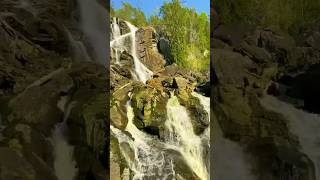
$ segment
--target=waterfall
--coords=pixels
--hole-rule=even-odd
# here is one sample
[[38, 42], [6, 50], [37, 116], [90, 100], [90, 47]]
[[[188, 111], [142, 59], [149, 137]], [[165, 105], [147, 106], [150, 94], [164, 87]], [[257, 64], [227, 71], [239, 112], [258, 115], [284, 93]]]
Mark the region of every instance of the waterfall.
[[[209, 148], [209, 136], [210, 134], [209, 127], [201, 137], [194, 134], [190, 118], [186, 108], [180, 105], [176, 96], [172, 96], [168, 101], [167, 106], [168, 119], [165, 123], [165, 127], [169, 137], [164, 141], [162, 141], [156, 137], [145, 133], [137, 128], [133, 123], [134, 113], [129, 101], [127, 104], [127, 112], [128, 122], [124, 131], [128, 132], [131, 136], [131, 137], [111, 125], [111, 134], [118, 139], [122, 155], [125, 159], [129, 167], [134, 173], [134, 180], [146, 179], [150, 178], [155, 179], [175, 179], [176, 175], [174, 164], [175, 159], [172, 155], [173, 151], [180, 155], [193, 172], [202, 180], [209, 180], [209, 175], [208, 158], [204, 155], [208, 156]], [[199, 101], [201, 101], [205, 109], [209, 112], [209, 98], [207, 98]], [[194, 95], [199, 97], [202, 95]]]
[[200, 179], [204, 180], [209, 179], [209, 174], [207, 170], [205, 159], [203, 157], [203, 153], [204, 151], [201, 137], [196, 135], [193, 130], [193, 126], [187, 110], [185, 107], [181, 106], [176, 96], [172, 96], [169, 100], [167, 104], [167, 108], [168, 118], [166, 122], [165, 121], [165, 126], [168, 131], [169, 138], [167, 143], [169, 144], [168, 148], [173, 148], [181, 153], [185, 160], [189, 166], [195, 173]]
[[64, 117], [63, 122], [59, 123], [55, 128], [53, 134], [54, 155], [55, 157], [54, 164], [55, 176], [56, 174], [58, 180], [74, 180], [76, 176], [77, 172], [76, 163], [73, 158], [73, 146], [69, 145], [67, 139], [67, 127], [66, 122], [69, 116], [71, 110], [74, 104], [75, 103], [70, 103], [66, 108], [67, 98], [68, 97], [63, 97], [58, 103], [58, 108], [64, 112]]
[[[194, 132], [188, 110], [180, 104], [177, 97], [172, 94], [171, 98], [167, 101], [167, 119], [164, 125], [164, 130], [167, 135], [164, 140], [146, 133], [138, 129], [133, 123], [134, 113], [129, 100], [127, 104], [127, 114], [128, 122], [126, 127], [123, 131], [110, 125], [111, 135], [117, 138], [120, 148], [121, 153], [126, 161], [128, 166], [133, 173], [132, 180], [155, 179], [163, 180], [172, 179], [176, 179], [179, 175], [177, 174], [175, 165], [181, 163], [181, 159], [189, 167], [191, 172], [197, 176], [202, 180], [209, 180], [209, 169], [210, 129], [208, 128], [198, 137]], [[133, 77], [138, 80], [144, 83], [154, 75], [139, 59], [137, 55], [136, 42], [136, 33], [138, 29], [128, 22], [125, 22], [130, 31], [128, 34], [121, 34], [120, 28], [117, 21], [117, 18], [113, 18], [111, 24], [111, 33], [112, 39], [109, 43], [117, 63], [121, 65], [119, 58], [120, 54], [125, 50], [130, 53], [133, 58], [134, 67], [133, 72]], [[208, 114], [210, 109], [210, 99], [202, 96], [200, 94], [192, 93], [195, 97], [199, 98], [200, 102]]]
[[[113, 18], [111, 29], [112, 31], [112, 36], [113, 40], [110, 43], [110, 47], [114, 49], [115, 52], [116, 62], [119, 62], [119, 56], [120, 56], [119, 52], [121, 52], [124, 50], [130, 51], [129, 52], [133, 58], [134, 64], [134, 77], [136, 77], [136, 80], [142, 81], [142, 82], [146, 83], [146, 81], [152, 77], [153, 73], [153, 72], [148, 69], [139, 59], [136, 52], [136, 32], [138, 29], [134, 26], [128, 22], [125, 22], [128, 27], [130, 30], [130, 32], [126, 34], [122, 35], [120, 33], [120, 29], [118, 24], [116, 18]], [[126, 41], [129, 38], [131, 42], [131, 46], [125, 45]]]
[[107, 58], [108, 53], [107, 52], [108, 47], [107, 46], [108, 42], [107, 41], [107, 29], [106, 25], [108, 16], [108, 13], [106, 9], [99, 4], [98, 4], [96, 0], [78, 0], [78, 2], [80, 13], [80, 17], [81, 29], [86, 36], [88, 40], [88, 45], [92, 48], [93, 52], [93, 59], [98, 63], [102, 64], [106, 66], [108, 65]]
[[302, 151], [311, 159], [314, 165], [315, 169], [315, 173], [316, 179], [320, 179], [320, 135], [319, 131], [320, 127], [320, 117], [318, 114], [314, 114], [303, 111], [296, 108], [292, 105], [281, 101], [273, 96], [265, 96], [261, 101], [262, 105], [271, 110], [279, 113], [285, 116], [289, 123], [289, 127], [291, 132], [297, 136], [302, 147]]
[[113, 17], [112, 24], [112, 29], [111, 27], [112, 33], [112, 39], [116, 39], [120, 37], [121, 36], [120, 27], [118, 26], [117, 19], [116, 17]]
[[131, 55], [133, 56], [135, 69], [134, 68], [137, 77], [139, 78], [137, 79], [145, 83], [148, 79], [150, 79], [153, 74], [145, 65], [141, 63], [136, 54], [136, 43], [135, 36], [137, 29], [137, 28], [133, 26], [133, 25], [128, 22], [126, 22], [126, 23], [130, 30], [131, 40], [132, 44], [131, 51]]
[[213, 121], [214, 130], [215, 132], [213, 136], [214, 137], [214, 141], [212, 145], [213, 147], [213, 170], [212, 175], [213, 179], [218, 180], [257, 180], [251, 172], [251, 168], [250, 164], [242, 147], [237, 143], [227, 139], [223, 137], [220, 127], [217, 125], [218, 123]]
[[[129, 101], [127, 104], [127, 111], [128, 123], [125, 129], [126, 133], [127, 132], [131, 134], [132, 138], [125, 134], [121, 131], [111, 125], [111, 134], [118, 139], [121, 151], [129, 167], [134, 173], [133, 180], [141, 180], [145, 178], [162, 179], [167, 179], [171, 176], [174, 176], [173, 164], [171, 159], [167, 157], [167, 156], [163, 150], [164, 144], [157, 139], [139, 130], [133, 123], [134, 113]], [[126, 145], [129, 146], [129, 150], [125, 148]], [[133, 153], [130, 157], [130, 150]]]
[[75, 40], [70, 32], [66, 27], [65, 30], [65, 31], [68, 37], [69, 43], [70, 41], [70, 46], [72, 50], [72, 55], [74, 60], [79, 62], [84, 61], [89, 62], [87, 61], [92, 61], [89, 55], [88, 54], [87, 50], [85, 46], [82, 41], [78, 40]]
[[237, 143], [225, 138], [218, 122], [216, 118], [211, 121], [213, 129], [213, 141], [212, 145], [213, 151], [212, 155], [213, 163], [212, 165], [214, 170], [211, 177], [215, 180], [258, 180], [251, 171], [252, 167], [251, 166], [247, 155], [244, 151], [242, 147]]

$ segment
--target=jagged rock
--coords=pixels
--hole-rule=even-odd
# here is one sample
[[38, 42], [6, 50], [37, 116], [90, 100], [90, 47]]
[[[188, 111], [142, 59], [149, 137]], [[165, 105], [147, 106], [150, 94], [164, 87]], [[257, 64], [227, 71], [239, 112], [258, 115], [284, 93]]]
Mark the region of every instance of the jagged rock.
[[12, 150], [8, 148], [4, 147], [0, 147], [0, 170], [1, 168], [0, 175], [0, 179], [21, 179], [32, 180], [36, 179], [36, 175], [35, 171], [30, 163], [27, 162], [24, 158], [20, 156]]
[[[78, 161], [77, 165], [82, 168], [86, 164], [96, 179], [105, 179], [106, 159], [106, 137], [101, 138], [101, 132], [106, 132], [106, 126], [102, 126], [102, 122], [106, 123], [104, 118], [92, 108], [101, 107], [101, 102], [107, 102], [107, 100], [98, 95], [103, 94], [107, 83], [103, 66], [92, 63], [84, 63], [80, 65], [73, 61], [82, 61], [85, 57], [73, 55], [78, 52], [74, 49], [75, 44], [80, 43], [83, 37], [78, 27], [79, 13], [75, 1], [63, 0], [50, 0], [46, 1], [40, 0], [20, 1], [2, 0], [0, 4], [0, 68], [0, 104], [1, 119], [5, 123], [5, 128], [1, 130], [1, 145], [0, 156], [0, 175], [0, 179], [40, 179], [57, 180], [53, 166], [54, 162], [53, 147], [49, 139], [56, 124], [64, 120], [63, 113], [57, 104], [61, 97], [67, 96], [77, 101], [87, 103], [81, 114], [86, 114], [87, 124], [83, 124], [87, 137], [83, 136], [84, 140], [81, 145], [75, 144], [78, 148], [75, 152], [79, 158], [78, 152], [88, 155], [88, 161]], [[83, 100], [89, 96], [93, 102], [89, 103]], [[92, 149], [99, 151], [99, 155], [93, 154]], [[87, 174], [82, 177], [77, 179], [86, 178]], [[104, 109], [99, 111], [105, 112], [106, 103]], [[6, 151], [6, 147], [13, 148]], [[76, 60], [75, 57], [82, 57]], [[88, 111], [93, 112], [91, 115]]]
[[121, 34], [126, 34], [130, 32], [130, 30], [125, 21], [118, 19], [118, 22], [120, 29]]
[[181, 77], [177, 77], [173, 78], [173, 88], [182, 89], [189, 89], [190, 85], [188, 80]]
[[213, 31], [214, 30], [218, 27], [218, 26], [220, 23], [220, 18], [218, 14], [210, 4], [210, 12], [212, 20], [211, 21], [213, 22], [211, 26]]
[[[148, 82], [149, 86], [146, 88], [142, 87], [133, 89], [132, 106], [134, 110], [135, 117], [134, 122], [137, 127], [146, 131], [151, 134], [160, 135], [162, 127], [166, 119], [166, 104], [168, 100], [169, 96], [167, 90], [166, 92], [162, 86], [163, 79], [158, 78]], [[156, 80], [158, 82], [152, 82]]]
[[74, 145], [74, 155], [79, 169], [78, 178], [81, 179], [85, 178], [87, 174], [90, 174], [97, 179], [102, 179], [107, 176], [105, 169], [107, 165], [107, 145], [109, 142], [106, 132], [108, 122], [107, 121], [107, 112], [106, 110], [108, 102], [108, 98], [105, 92], [106, 78], [105, 73], [105, 68], [96, 64], [87, 63], [89, 64], [82, 63], [80, 64], [74, 64], [69, 73], [76, 85], [74, 91], [71, 101], [75, 103], [71, 110], [67, 123], [69, 128], [69, 140], [72, 145]]
[[33, 125], [38, 128], [40, 131], [48, 136], [56, 123], [62, 119], [62, 112], [58, 109], [57, 104], [60, 98], [60, 93], [68, 93], [73, 86], [73, 82], [71, 78], [65, 72], [61, 71], [54, 75], [46, 77], [42, 80], [37, 81], [30, 86], [25, 91], [18, 95], [9, 102], [9, 108], [13, 111], [8, 117], [8, 122], [15, 122], [28, 123]]
[[194, 130], [195, 134], [199, 135], [200, 134], [210, 125], [209, 121], [209, 117], [207, 113], [203, 107], [202, 106], [199, 99], [191, 95], [191, 92], [189, 92], [185, 89], [179, 89], [176, 93], [176, 95], [178, 98], [181, 105], [186, 107], [189, 113]]
[[[239, 24], [233, 24], [229, 25], [221, 25], [215, 30], [213, 34], [213, 38], [218, 39], [229, 45], [231, 45], [234, 47], [238, 47], [245, 38], [254, 31], [254, 27], [250, 26], [251, 25]], [[237, 31], [234, 31], [234, 29], [237, 29]]]
[[242, 43], [241, 45], [240, 52], [246, 55], [251, 59], [257, 63], [263, 63], [270, 62], [272, 58], [272, 57], [266, 49], [251, 45], [249, 45], [246, 43]]
[[141, 62], [147, 66], [151, 71], [156, 72], [157, 72], [163, 69], [166, 62], [163, 57], [158, 51], [157, 44], [157, 37], [155, 30], [151, 27], [145, 27], [147, 28], [142, 28], [138, 30], [136, 34], [137, 40], [137, 53], [139, 58]]
[[160, 37], [157, 45], [160, 53], [161, 53], [166, 61], [166, 65], [172, 64], [173, 63], [172, 60], [173, 59], [172, 56], [170, 47], [170, 43], [169, 40], [163, 37]]
[[195, 86], [193, 87], [201, 86], [209, 82], [209, 74], [205, 74], [193, 72], [179, 68], [176, 64], [172, 64], [167, 66], [166, 66], [164, 70], [158, 73], [159, 77], [160, 76], [174, 77], [183, 78], [189, 81], [191, 85]]
[[[229, 45], [227, 46], [218, 41], [213, 49], [213, 57], [212, 68], [215, 70], [213, 76], [215, 80], [212, 93], [214, 101], [213, 111], [214, 115], [217, 119], [225, 137], [241, 144], [254, 160], [253, 169], [258, 179], [266, 180], [269, 179], [292, 179], [298, 177], [301, 179], [314, 179], [313, 174], [314, 168], [310, 159], [300, 152], [298, 139], [290, 131], [286, 117], [272, 111], [267, 110], [260, 103], [259, 98], [267, 93], [276, 95], [285, 99], [284, 94], [288, 95], [291, 90], [291, 96], [297, 96], [301, 95], [300, 87], [307, 87], [309, 81], [308, 89], [316, 90], [312, 93], [308, 92], [314, 101], [316, 97], [312, 94], [319, 88], [313, 84], [316, 73], [309, 76], [307, 69], [314, 66], [318, 61], [318, 54], [315, 48], [303, 46], [302, 47], [296, 46], [295, 40], [291, 36], [266, 29], [246, 30], [240, 29], [240, 34], [234, 35], [239, 32], [237, 26], [229, 25], [227, 27], [219, 26], [214, 37]], [[306, 78], [300, 78], [304, 76], [313, 77], [313, 80]], [[300, 76], [296, 76], [300, 72], [304, 73]], [[285, 91], [288, 87], [290, 91]], [[296, 82], [305, 82], [301, 84]], [[244, 32], [252, 32], [249, 34]]]

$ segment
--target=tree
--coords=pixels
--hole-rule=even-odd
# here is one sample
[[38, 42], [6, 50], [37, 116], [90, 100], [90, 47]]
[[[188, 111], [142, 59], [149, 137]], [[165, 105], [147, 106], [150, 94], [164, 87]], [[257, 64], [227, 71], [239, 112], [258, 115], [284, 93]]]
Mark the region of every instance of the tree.
[[114, 11], [114, 16], [118, 17], [124, 20], [128, 21], [134, 25], [138, 27], [146, 26], [147, 24], [147, 20], [143, 12], [139, 9], [135, 8], [131, 5], [128, 3], [122, 2], [122, 8], [119, 9]]
[[195, 9], [184, 7], [180, 0], [173, 0], [170, 2], [165, 2], [159, 10], [154, 11], [153, 15], [147, 21], [143, 12], [127, 3], [122, 2], [122, 8], [114, 11], [114, 15], [122, 19], [126, 20], [139, 27], [150, 25], [156, 28], [159, 34], [165, 35], [169, 39], [172, 61], [182, 67], [200, 71], [209, 70], [210, 57], [208, 52], [210, 51], [210, 28], [209, 17], [204, 13], [198, 14]]
[[186, 7], [182, 6], [180, 0], [173, 0], [172, 2], [166, 3], [162, 6], [160, 10], [161, 24], [170, 41], [171, 50], [174, 62], [181, 66], [186, 68], [190, 68], [201, 71], [209, 69], [210, 58], [207, 52], [209, 52], [210, 48], [210, 28], [209, 19], [205, 13], [198, 15], [195, 9], [190, 9]]
[[269, 1], [261, 0], [216, 0], [214, 6], [218, 13], [221, 18], [222, 23], [245, 23], [265, 27], [271, 27], [275, 29], [290, 33], [292, 35], [297, 36], [301, 30], [307, 25], [319, 22], [320, 18], [320, 0], [267, 0]]

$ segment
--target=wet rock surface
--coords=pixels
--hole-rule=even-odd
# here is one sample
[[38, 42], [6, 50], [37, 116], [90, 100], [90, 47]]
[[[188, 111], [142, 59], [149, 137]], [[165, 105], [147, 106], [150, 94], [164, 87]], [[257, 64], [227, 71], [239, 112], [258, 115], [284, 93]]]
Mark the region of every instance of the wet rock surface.
[[[252, 27], [244, 25], [220, 25], [216, 23], [213, 28], [215, 29], [211, 37], [212, 47], [212, 67], [214, 71], [213, 75], [215, 80], [211, 90], [211, 95], [214, 100], [213, 110], [214, 116], [219, 123], [224, 137], [238, 143], [244, 148], [251, 158], [250, 164], [252, 165], [251, 173], [258, 179], [266, 180], [269, 179], [314, 179], [314, 165], [310, 159], [302, 151], [299, 140], [290, 131], [287, 117], [272, 111], [268, 110], [260, 104], [260, 99], [266, 95], [271, 94], [296, 106], [314, 112], [318, 112], [318, 95], [314, 93], [319, 89], [315, 79], [317, 76], [319, 60], [319, 51], [315, 42], [317, 42], [317, 33], [309, 33], [309, 39], [305, 43], [301, 43], [286, 34], [281, 33], [268, 29], [262, 29], [258, 27]], [[304, 105], [300, 103], [294, 102], [304, 101]]]
[[[209, 84], [209, 79], [208, 74], [202, 74], [182, 69], [175, 64], [171, 64], [168, 58], [170, 57], [169, 46], [162, 37], [162, 40], [153, 27], [145, 27], [137, 28], [135, 35], [136, 43], [135, 41], [137, 59], [154, 74], [144, 83], [139, 80], [136, 75], [138, 73], [143, 73], [143, 68], [139, 67], [132, 54], [132, 39], [125, 37], [127, 32], [122, 31], [123, 20], [117, 18], [110, 23], [113, 30], [113, 36], [116, 32], [115, 21], [120, 28], [120, 35], [116, 36], [116, 41], [111, 40], [112, 47], [111, 62], [111, 98], [110, 102], [111, 124], [111, 152], [112, 156], [110, 162], [116, 178], [120, 179], [138, 177], [142, 177], [145, 179], [169, 179], [173, 178], [180, 179], [200, 179], [184, 158], [184, 154], [179, 153], [177, 149], [166, 148], [165, 144], [170, 141], [166, 123], [168, 120], [168, 102], [173, 96], [177, 96], [177, 103], [185, 108], [190, 117], [191, 125], [190, 130], [197, 135], [203, 134], [205, 129], [209, 128], [209, 117], [207, 112], [198, 99], [192, 95], [196, 88], [200, 91], [203, 91], [203, 86]], [[189, 121], [184, 117], [182, 121]], [[139, 147], [134, 147], [136, 142]], [[128, 109], [132, 108], [132, 112]]]
[[[85, 37], [79, 28], [79, 13], [77, 1], [62, 0], [56, 1], [17, 1], [5, 0], [0, 2], [0, 105], [1, 122], [0, 155], [0, 179], [40, 179], [57, 180], [54, 165], [55, 160], [54, 147], [52, 136], [56, 126], [64, 121], [66, 104], [70, 102], [77, 102], [76, 107], [72, 109], [67, 128], [69, 132], [67, 142], [74, 147], [74, 158], [76, 162], [78, 171], [77, 179], [84, 179], [89, 178], [90, 174], [94, 174], [94, 179], [105, 179], [107, 166], [107, 127], [105, 91], [107, 82], [105, 66], [92, 62], [82, 63], [85, 57], [78, 54], [84, 51], [76, 48], [76, 44], [82, 43]], [[69, 99], [62, 104], [63, 98]]]

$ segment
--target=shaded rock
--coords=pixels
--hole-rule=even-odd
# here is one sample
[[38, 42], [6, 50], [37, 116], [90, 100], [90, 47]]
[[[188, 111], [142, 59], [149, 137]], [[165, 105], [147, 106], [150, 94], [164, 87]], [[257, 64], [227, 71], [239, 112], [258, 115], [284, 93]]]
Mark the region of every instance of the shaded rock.
[[294, 98], [303, 100], [304, 104], [303, 109], [313, 112], [318, 113], [320, 112], [320, 98], [319, 94], [320, 86], [318, 82], [315, 79], [319, 78], [320, 74], [319, 71], [320, 65], [314, 65], [309, 69], [305, 72], [296, 76], [291, 78], [291, 79], [284, 82], [288, 87], [288, 90], [284, 93], [287, 95]]
[[172, 64], [173, 63], [172, 60], [173, 59], [172, 56], [170, 47], [170, 43], [169, 40], [163, 37], [160, 37], [157, 45], [158, 48], [160, 53], [161, 53], [166, 61], [166, 65]]
[[[230, 25], [221, 25], [215, 30], [213, 34], [213, 38], [218, 39], [229, 45], [231, 45], [234, 47], [238, 47], [243, 40], [250, 34], [254, 31], [254, 27], [249, 26], [251, 25], [239, 24], [232, 24]], [[237, 31], [234, 31], [234, 29], [237, 29]]]
[[303, 154], [298, 151], [295, 147], [278, 144], [274, 142], [270, 139], [259, 139], [260, 142], [255, 142], [257, 143], [251, 145], [249, 149], [254, 154], [259, 157], [257, 161], [261, 161], [256, 165], [258, 166], [253, 166], [258, 175], [258, 178], [262, 180], [273, 179], [280, 179], [284, 178], [289, 179], [296, 179], [294, 178], [303, 179], [314, 179], [312, 163], [310, 159]]
[[264, 48], [260, 48], [256, 46], [250, 45], [249, 45], [246, 43], [242, 43], [241, 45], [240, 52], [246, 55], [251, 59], [257, 63], [265, 63], [271, 61], [272, 58], [270, 54]]
[[210, 4], [210, 8], [211, 20], [213, 22], [211, 26], [211, 29], [214, 30], [217, 28], [220, 23], [220, 18], [218, 14], [212, 6]]
[[0, 174], [0, 178], [3, 179], [20, 179], [33, 180], [36, 178], [35, 171], [31, 165], [22, 157], [20, 156], [12, 150], [8, 148], [4, 147], [0, 147], [0, 170], [1, 168]]
[[[13, 113], [8, 116], [8, 121], [13, 122], [19, 122], [32, 124], [36, 127], [42, 132], [48, 136], [53, 128], [54, 124], [61, 120], [63, 115], [61, 111], [57, 108], [57, 103], [60, 98], [60, 93], [68, 93], [73, 86], [73, 80], [63, 71], [54, 76], [46, 78], [44, 82], [40, 81], [36, 82], [22, 93], [14, 98], [9, 102], [9, 106]], [[38, 82], [40, 83], [38, 86]]]
[[121, 34], [126, 34], [130, 32], [130, 29], [125, 22], [125, 21], [122, 20], [117, 18], [118, 23], [120, 28]]
[[69, 135], [68, 137], [70, 142], [74, 147], [74, 156], [78, 166], [79, 171], [78, 178], [80, 179], [84, 179], [88, 176], [92, 176], [97, 179], [101, 179], [106, 176], [107, 158], [107, 145], [109, 142], [107, 135], [107, 124], [109, 123], [107, 117], [108, 98], [105, 92], [105, 89], [107, 82], [105, 74], [105, 68], [96, 64], [87, 63], [89, 64], [81, 63], [83, 64], [74, 64], [69, 73], [75, 83], [75, 89], [71, 100], [75, 103], [71, 110], [69, 118], [67, 122], [69, 129]]

